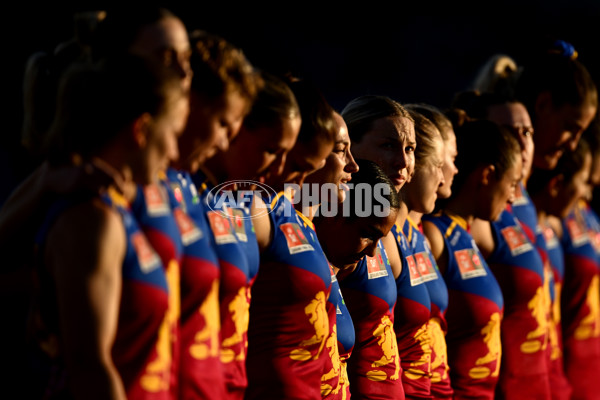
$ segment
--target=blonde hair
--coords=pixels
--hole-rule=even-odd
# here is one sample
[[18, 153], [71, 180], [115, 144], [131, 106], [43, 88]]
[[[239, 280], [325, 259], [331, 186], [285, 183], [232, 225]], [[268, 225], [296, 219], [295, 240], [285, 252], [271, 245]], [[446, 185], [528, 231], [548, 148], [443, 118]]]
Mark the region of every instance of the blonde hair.
[[496, 54], [489, 58], [487, 62], [481, 67], [473, 82], [471, 89], [481, 92], [497, 93], [509, 97], [513, 97], [517, 78], [521, 70], [518, 66], [514, 59], [507, 55], [503, 54]]

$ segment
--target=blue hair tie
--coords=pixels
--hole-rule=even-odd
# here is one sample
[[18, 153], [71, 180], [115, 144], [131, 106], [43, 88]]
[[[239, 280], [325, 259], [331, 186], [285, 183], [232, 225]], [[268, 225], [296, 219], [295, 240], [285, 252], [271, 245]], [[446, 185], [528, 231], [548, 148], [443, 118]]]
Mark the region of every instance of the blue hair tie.
[[563, 40], [556, 40], [553, 44], [550, 51], [551, 54], [555, 54], [575, 60], [579, 56], [573, 45]]

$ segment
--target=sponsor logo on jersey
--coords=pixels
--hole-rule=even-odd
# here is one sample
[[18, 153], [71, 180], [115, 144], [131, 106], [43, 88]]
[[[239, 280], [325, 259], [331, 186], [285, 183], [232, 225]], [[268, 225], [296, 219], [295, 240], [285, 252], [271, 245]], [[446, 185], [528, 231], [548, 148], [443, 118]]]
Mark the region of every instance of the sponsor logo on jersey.
[[421, 277], [423, 282], [431, 281], [437, 279], [438, 276], [432, 263], [430, 258], [426, 252], [419, 252], [414, 255], [414, 259], [415, 259], [418, 271]]
[[170, 186], [175, 198], [180, 206], [183, 210], [185, 212], [187, 212], [187, 205], [184, 198], [181, 186], [178, 182], [170, 182]]
[[455, 229], [450, 238], [450, 245], [452, 246], [456, 246], [460, 239], [462, 235], [460, 231], [456, 229]]
[[246, 232], [246, 225], [245, 216], [243, 211], [239, 209], [234, 209], [228, 208], [227, 211], [229, 215], [231, 223], [234, 229], [236, 235], [239, 240], [243, 242], [247, 242], [248, 238]]
[[135, 232], [131, 237], [131, 239], [135, 252], [137, 256], [141, 271], [144, 273], [149, 273], [161, 266], [160, 258], [151, 246], [145, 236], [140, 232]]
[[280, 225], [280, 228], [284, 235], [286, 239], [288, 248], [290, 254], [296, 254], [301, 252], [310, 251], [314, 251], [313, 245], [309, 244], [308, 240], [300, 228], [299, 224], [290, 222], [291, 223], [285, 223]]
[[221, 212], [209, 211], [207, 214], [208, 218], [213, 234], [216, 243], [220, 245], [223, 244], [233, 243], [237, 242], [237, 240], [233, 232], [232, 232], [229, 219], [224, 216]]
[[589, 238], [585, 229], [576, 219], [570, 218], [566, 220], [567, 231], [569, 231], [569, 235], [574, 247], [579, 247], [589, 242]]
[[388, 274], [385, 263], [382, 256], [380, 247], [378, 246], [376, 250], [376, 253], [374, 257], [366, 256], [365, 261], [366, 259], [368, 275], [368, 279], [375, 279], [381, 277], [388, 276]]
[[454, 254], [462, 279], [468, 279], [488, 275], [484, 267], [480, 258], [475, 249], [464, 249], [455, 251]]
[[190, 183], [189, 185], [189, 189], [192, 196], [192, 203], [195, 204], [199, 204], [200, 202], [200, 198], [196, 187], [194, 183]]
[[187, 246], [192, 243], [195, 242], [203, 237], [203, 233], [196, 225], [190, 217], [181, 209], [178, 208], [174, 210], [174, 214], [182, 239], [183, 244]]
[[505, 240], [510, 250], [513, 257], [534, 250], [532, 245], [525, 235], [523, 231], [518, 223], [515, 225], [506, 227], [501, 230], [501, 233]]
[[415, 286], [420, 284], [423, 283], [423, 279], [419, 273], [418, 267], [414, 257], [413, 255], [409, 255], [405, 257], [407, 263], [410, 279], [411, 286]]
[[162, 187], [156, 184], [144, 186], [144, 196], [146, 203], [147, 211], [150, 216], [155, 217], [168, 215], [171, 211], [167, 200], [166, 199], [166, 193], [162, 190]]

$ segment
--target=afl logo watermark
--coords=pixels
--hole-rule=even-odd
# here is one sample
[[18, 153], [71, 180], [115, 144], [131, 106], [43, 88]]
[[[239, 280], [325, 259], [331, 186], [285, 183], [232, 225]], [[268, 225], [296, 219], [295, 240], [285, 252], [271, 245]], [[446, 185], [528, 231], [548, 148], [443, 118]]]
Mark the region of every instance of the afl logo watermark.
[[236, 218], [246, 220], [260, 217], [271, 213], [272, 209], [265, 204], [262, 208], [256, 207], [253, 215], [249, 210], [253, 202], [254, 197], [257, 196], [263, 199], [270, 199], [277, 195], [276, 191], [268, 185], [252, 180], [235, 180], [222, 183], [212, 188], [209, 192], [207, 198], [208, 207], [212, 210], [227, 218], [231, 217], [227, 210], [231, 209], [246, 210], [242, 215], [237, 215]]

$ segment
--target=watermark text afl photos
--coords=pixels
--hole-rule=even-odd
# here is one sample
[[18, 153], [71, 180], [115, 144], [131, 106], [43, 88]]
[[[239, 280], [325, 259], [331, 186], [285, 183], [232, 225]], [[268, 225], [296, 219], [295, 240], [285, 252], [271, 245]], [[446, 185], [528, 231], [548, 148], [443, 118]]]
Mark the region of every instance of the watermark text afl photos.
[[[284, 192], [292, 195], [291, 202], [294, 206], [299, 205], [303, 209], [320, 204], [316, 215], [327, 217], [334, 217], [340, 215], [344, 217], [354, 216], [359, 217], [385, 217], [389, 215], [391, 205], [386, 197], [390, 195], [391, 186], [384, 184], [378, 184], [372, 185], [365, 183], [354, 184], [348, 181], [341, 189], [333, 183], [320, 184], [314, 183], [306, 183], [301, 186], [296, 184], [286, 184]], [[225, 182], [211, 189], [209, 206], [212, 210], [225, 214], [227, 208], [244, 209], [249, 210], [254, 197], [258, 196], [264, 200], [264, 207], [257, 212], [246, 214], [245, 219], [257, 218], [273, 211], [269, 205], [269, 200], [277, 196], [277, 191], [265, 184], [256, 181], [240, 180]], [[340, 189], [347, 192], [343, 203], [338, 203], [338, 194]], [[293, 212], [292, 208], [285, 212]]]

